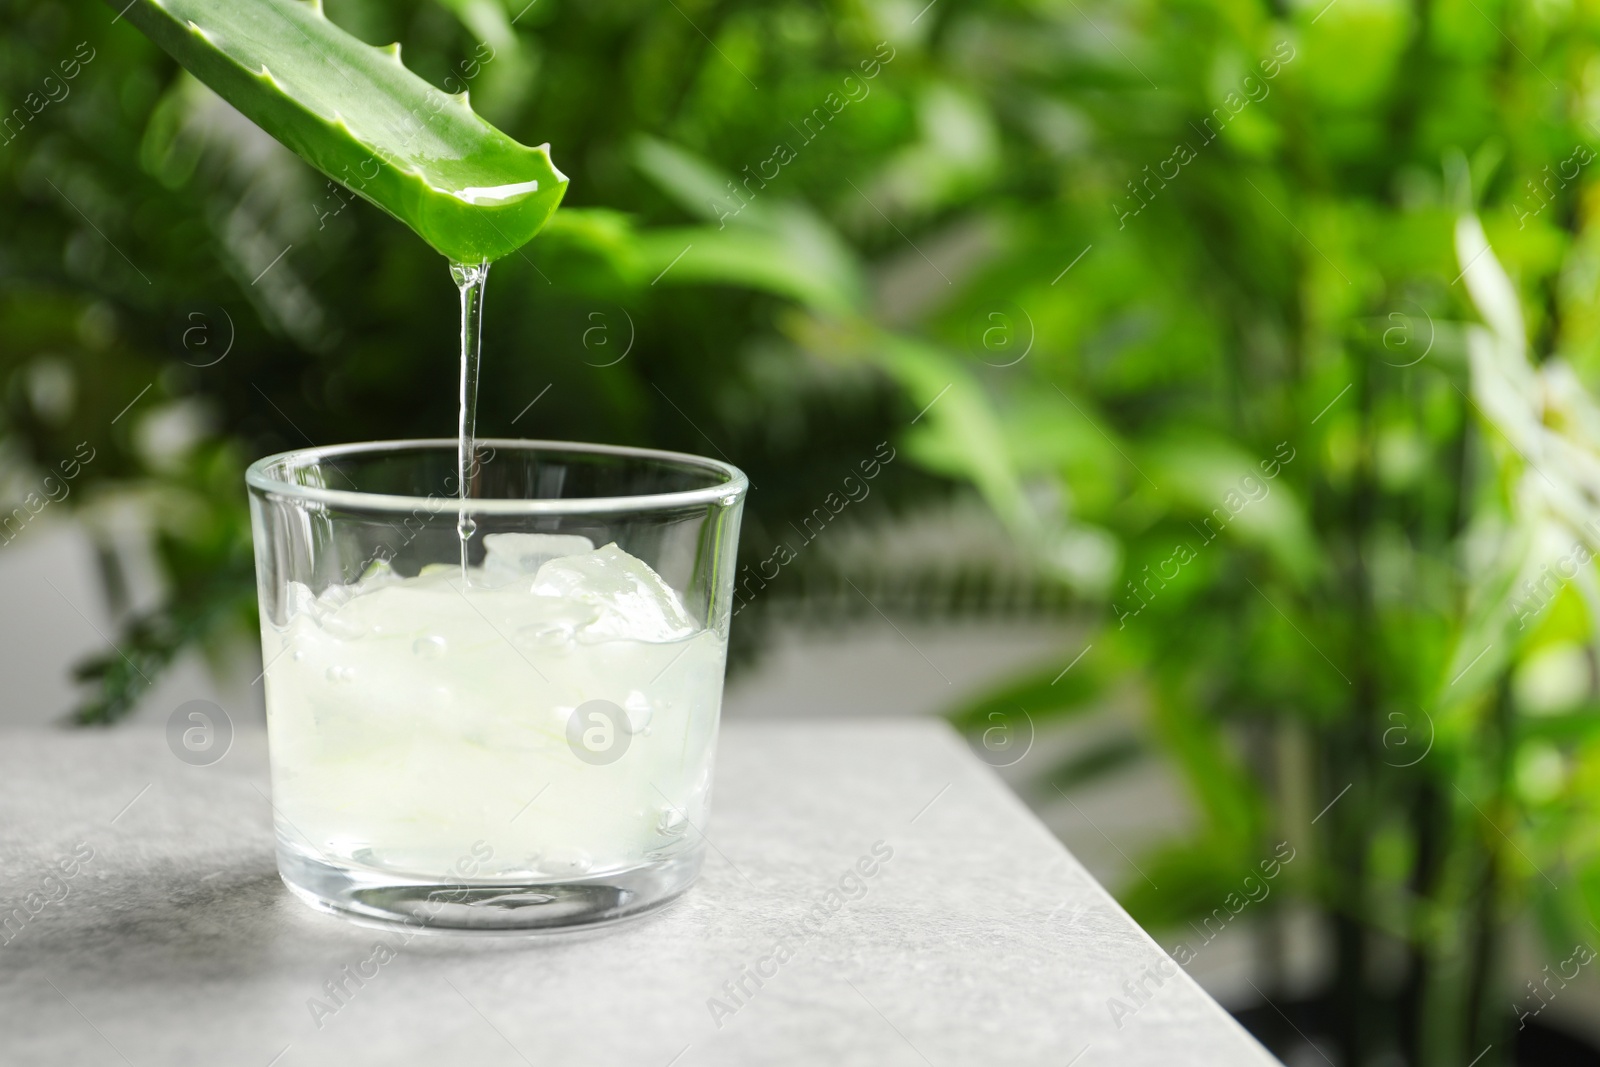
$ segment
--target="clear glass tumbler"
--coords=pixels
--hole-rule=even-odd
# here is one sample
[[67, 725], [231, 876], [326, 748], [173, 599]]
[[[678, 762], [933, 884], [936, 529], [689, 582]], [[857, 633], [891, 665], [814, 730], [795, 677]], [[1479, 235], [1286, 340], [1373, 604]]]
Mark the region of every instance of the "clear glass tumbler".
[[464, 513], [457, 491], [457, 442], [452, 439], [353, 444], [301, 450], [260, 459], [247, 471], [258, 577], [278, 863], [288, 888], [315, 907], [358, 918], [464, 931], [544, 931], [610, 922], [659, 906], [687, 889], [699, 868], [722, 692], [738, 532], [747, 479], [731, 465], [686, 455], [621, 447], [514, 440], [479, 441]]

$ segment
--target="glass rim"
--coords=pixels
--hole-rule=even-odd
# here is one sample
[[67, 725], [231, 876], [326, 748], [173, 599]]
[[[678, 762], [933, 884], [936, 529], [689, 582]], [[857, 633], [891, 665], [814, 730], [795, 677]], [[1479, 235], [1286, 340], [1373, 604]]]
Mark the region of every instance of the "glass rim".
[[[687, 453], [628, 446], [583, 442], [506, 438], [477, 438], [476, 446], [499, 449], [621, 456], [697, 468], [725, 479], [722, 483], [694, 489], [623, 496], [524, 499], [497, 497], [469, 497], [466, 511], [476, 514], [511, 515], [542, 514], [577, 514], [661, 510], [736, 503], [746, 494], [750, 481], [741, 470], [729, 463]], [[294, 449], [261, 457], [250, 464], [244, 477], [250, 489], [278, 496], [353, 509], [414, 512], [421, 509], [440, 512], [460, 501], [455, 495], [408, 496], [319, 487], [284, 481], [268, 474], [269, 467], [289, 461], [313, 461], [413, 449], [458, 448], [456, 438], [416, 438], [337, 444]]]

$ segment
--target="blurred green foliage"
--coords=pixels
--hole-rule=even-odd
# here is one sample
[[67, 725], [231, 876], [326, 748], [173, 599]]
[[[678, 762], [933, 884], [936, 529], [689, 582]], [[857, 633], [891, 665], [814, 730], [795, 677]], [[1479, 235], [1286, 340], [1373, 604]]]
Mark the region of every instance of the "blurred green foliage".
[[[900, 451], [863, 516], [971, 490], [1001, 519], [1043, 583], [1070, 589], [1093, 626], [1086, 643], [957, 716], [976, 733], [1133, 706], [1143, 725], [1045, 778], [1068, 789], [1157, 754], [1178, 769], [1196, 801], [1193, 831], [1148, 857], [1121, 899], [1151, 928], [1183, 938], [1285, 840], [1298, 852], [1258, 919], [1275, 924], [1290, 901], [1322, 915], [1333, 960], [1327, 1002], [1343, 1062], [1443, 1065], [1507, 1063], [1523, 975], [1509, 970], [1510, 935], [1530, 917], [1560, 961], [1600, 915], [1595, 552], [1600, 440], [1586, 391], [1600, 373], [1600, 233], [1593, 220], [1600, 14], [1594, 3], [1431, 0], [1041, 2], [631, 3], [328, 0], [329, 16], [370, 42], [402, 41], [408, 64], [527, 144], [547, 141], [572, 187], [544, 236], [496, 266], [490, 283], [481, 432], [646, 443], [729, 456], [754, 477], [745, 557], [760, 561], [885, 438]], [[452, 424], [454, 300], [441, 260], [388, 218], [341, 195], [210, 98], [110, 11], [5, 0], [0, 75], [6, 106], [29, 111], [0, 135], [0, 368], [13, 496], [86, 439], [97, 451], [71, 498], [105, 535], [133, 509], [155, 530], [172, 591], [167, 607], [132, 623], [123, 649], [92, 668], [91, 722], [126, 711], [138, 673], [251, 617], [241, 469], [247, 457], [314, 442], [447, 433]], [[95, 55], [63, 80], [80, 41]]]

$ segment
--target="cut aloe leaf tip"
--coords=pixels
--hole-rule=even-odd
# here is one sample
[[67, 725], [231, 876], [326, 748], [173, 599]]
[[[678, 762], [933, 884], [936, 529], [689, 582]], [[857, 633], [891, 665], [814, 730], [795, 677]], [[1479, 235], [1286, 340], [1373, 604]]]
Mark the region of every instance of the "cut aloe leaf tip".
[[455, 96], [435, 88], [402, 65], [399, 44], [371, 47], [327, 20], [319, 0], [134, 0], [125, 16], [207, 86], [313, 166], [404, 223], [453, 262], [472, 263], [497, 259], [526, 244], [555, 212], [568, 181], [552, 164], [547, 145], [528, 148], [503, 133], [473, 112], [465, 91]]

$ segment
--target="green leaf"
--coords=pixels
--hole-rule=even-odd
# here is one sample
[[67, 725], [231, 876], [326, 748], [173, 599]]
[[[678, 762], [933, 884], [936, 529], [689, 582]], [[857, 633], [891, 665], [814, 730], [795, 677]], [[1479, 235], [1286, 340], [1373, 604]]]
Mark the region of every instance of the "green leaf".
[[645, 231], [637, 237], [636, 246], [642, 265], [641, 284], [684, 285], [721, 284], [768, 292], [794, 300], [808, 307], [837, 314], [849, 313], [858, 298], [852, 271], [833, 268], [826, 246], [809, 248], [795, 234], [747, 227], [719, 230], [708, 227], [687, 227]]
[[952, 724], [962, 731], [980, 731], [1021, 711], [1033, 722], [1081, 713], [1092, 709], [1108, 687], [1121, 665], [1111, 657], [1089, 655], [1063, 669], [1063, 665], [1054, 663], [987, 693], [948, 714]]
[[327, 20], [318, 0], [134, 0], [125, 16], [210, 88], [312, 165], [404, 223], [453, 262], [478, 262], [501, 257], [527, 243], [554, 213], [568, 181], [551, 163], [547, 146], [523, 146], [478, 117], [464, 93], [450, 96], [404, 68], [398, 45], [372, 48]]
[[800, 200], [736, 193], [735, 182], [698, 156], [666, 141], [641, 136], [634, 144], [634, 160], [642, 172], [689, 213], [717, 226], [646, 231], [639, 240], [647, 282], [669, 284], [728, 284], [770, 292], [831, 315], [845, 315], [862, 309], [866, 289], [858, 257], [830, 226]]
[[1016, 535], [1031, 540], [1039, 532], [1039, 522], [1025, 495], [1021, 474], [1008, 447], [1000, 415], [975, 378], [962, 363], [938, 348], [911, 337], [884, 332], [875, 339], [871, 356], [902, 385], [912, 403], [922, 408], [927, 420], [912, 426], [905, 436], [906, 451], [924, 468], [971, 482]]
[[[1300, 584], [1308, 583], [1321, 566], [1314, 533], [1304, 510], [1283, 472], [1283, 452], [1263, 451], [1258, 457], [1226, 438], [1191, 428], [1181, 437], [1175, 436], [1148, 447], [1146, 453], [1156, 478], [1202, 538], [1208, 539], [1223, 531], [1247, 544], [1258, 545], [1271, 554], [1277, 563]], [[1297, 452], [1290, 450], [1291, 463]]]
[[1148, 755], [1148, 747], [1137, 738], [1126, 736], [1118, 736], [1093, 745], [1073, 755], [1051, 770], [1046, 779], [1047, 786], [1062, 792], [1086, 786], [1139, 761]]
[[633, 153], [638, 168], [685, 210], [706, 221], [730, 221], [741, 224], [763, 221], [767, 215], [767, 204], [761, 198], [753, 198], [747, 203], [735, 190], [735, 182], [700, 157], [668, 142], [642, 135], [634, 142]]

